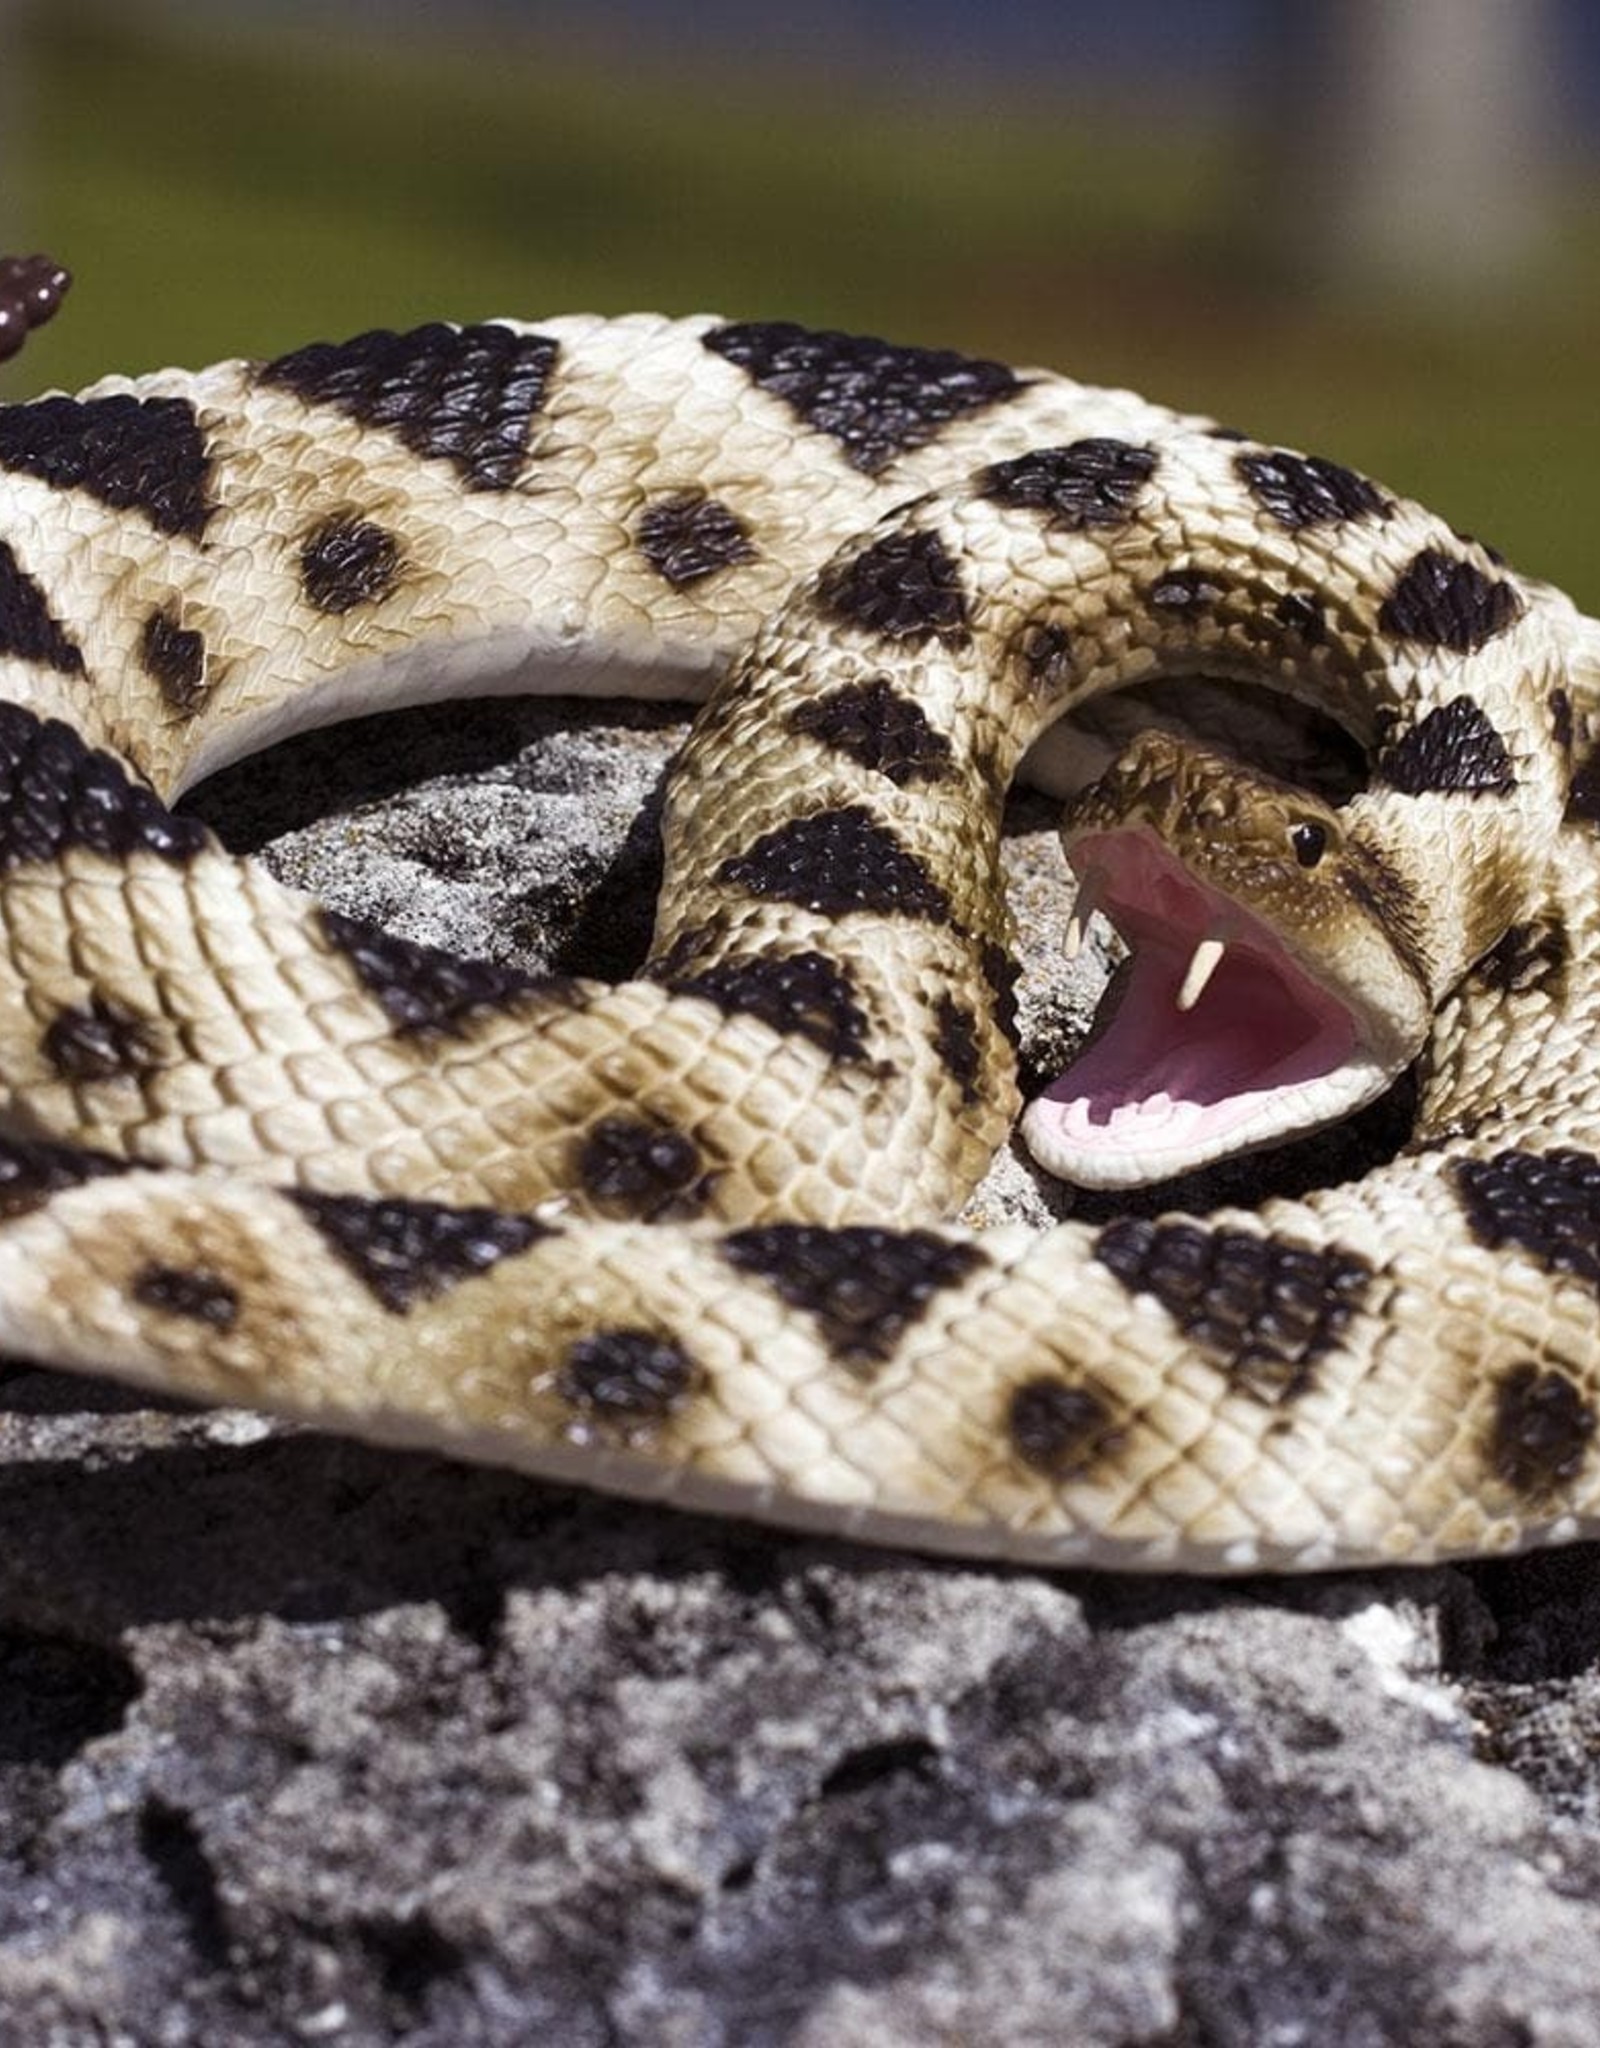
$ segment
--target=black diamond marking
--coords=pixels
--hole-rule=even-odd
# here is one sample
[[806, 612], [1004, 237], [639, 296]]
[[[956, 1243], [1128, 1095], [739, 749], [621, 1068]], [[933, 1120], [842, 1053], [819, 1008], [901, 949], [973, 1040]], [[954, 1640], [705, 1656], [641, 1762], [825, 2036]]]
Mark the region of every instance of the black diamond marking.
[[437, 1298], [462, 1281], [485, 1272], [506, 1257], [516, 1255], [555, 1232], [530, 1217], [480, 1207], [458, 1208], [427, 1201], [321, 1194], [297, 1189], [289, 1194], [338, 1255], [389, 1313], [404, 1314], [420, 1301]]
[[791, 323], [744, 323], [719, 327], [703, 336], [705, 347], [747, 371], [757, 386], [784, 401], [802, 421], [833, 438], [854, 468], [874, 476], [899, 457], [933, 440], [950, 421], [1009, 399], [1024, 387], [1014, 372], [1000, 363], [964, 357], [956, 352], [894, 345], [874, 338], [808, 330]]
[[1524, 610], [1522, 598], [1512, 583], [1488, 577], [1471, 562], [1426, 548], [1413, 559], [1379, 609], [1378, 624], [1386, 632], [1421, 645], [1441, 647], [1459, 653], [1470, 653], [1517, 622]]
[[556, 1380], [557, 1391], [570, 1405], [596, 1420], [624, 1424], [663, 1420], [681, 1405], [701, 1380], [701, 1371], [682, 1346], [669, 1337], [643, 1329], [613, 1329], [579, 1339], [568, 1348]]
[[553, 339], [488, 323], [457, 329], [436, 323], [403, 333], [372, 331], [340, 344], [315, 343], [265, 365], [258, 374], [261, 382], [290, 390], [308, 403], [331, 405], [364, 426], [391, 430], [415, 454], [449, 461], [466, 483], [481, 490], [508, 490], [517, 483], [525, 459], [529, 426], [542, 406], [559, 347]]
[[1510, 793], [1518, 783], [1506, 742], [1484, 712], [1470, 696], [1463, 694], [1429, 713], [1403, 737], [1384, 746], [1374, 767], [1377, 777], [1403, 793], [1415, 795], [1428, 791], [1445, 791], [1473, 795]]
[[1579, 1477], [1596, 1428], [1595, 1411], [1564, 1372], [1540, 1369], [1528, 1360], [1512, 1368], [1499, 1382], [1487, 1451], [1496, 1476], [1520, 1493], [1533, 1497], [1544, 1496]]
[[375, 997], [401, 1037], [463, 1036], [475, 1019], [485, 1012], [503, 1011], [530, 997], [564, 997], [571, 987], [558, 979], [537, 980], [509, 967], [455, 956], [439, 949], [404, 940], [331, 910], [316, 913], [326, 939], [351, 964], [365, 988]]
[[936, 1002], [934, 1043], [942, 1064], [957, 1084], [964, 1104], [970, 1106], [978, 1100], [979, 1091], [976, 1085], [981, 1063], [977, 1026], [973, 1014], [948, 994], [942, 994]]
[[1092, 1463], [1111, 1437], [1109, 1412], [1103, 1400], [1094, 1393], [1059, 1380], [1039, 1377], [1022, 1383], [1010, 1394], [1005, 1430], [1021, 1461], [1057, 1481], [1078, 1475]]
[[141, 1076], [156, 1070], [161, 1064], [160, 1045], [149, 1022], [119, 1003], [96, 994], [88, 1004], [61, 1008], [44, 1033], [40, 1044], [44, 1056], [61, 1077], [77, 1082]]
[[1373, 1272], [1366, 1260], [1341, 1250], [1306, 1247], [1271, 1235], [1258, 1235], [1186, 1221], [1157, 1222], [1125, 1217], [1105, 1227], [1095, 1243], [1095, 1255], [1131, 1291], [1153, 1294], [1187, 1337], [1221, 1367], [1266, 1399], [1291, 1400], [1310, 1385], [1313, 1365], [1339, 1342], [1352, 1316], [1360, 1309]]
[[1083, 439], [1067, 446], [1042, 449], [990, 466], [978, 476], [979, 490], [990, 499], [1010, 508], [1043, 510], [1052, 529], [1070, 532], [1114, 528], [1131, 522], [1158, 463], [1154, 449], [1110, 438]]
[[1315, 526], [1367, 518], [1384, 518], [1394, 508], [1391, 500], [1369, 479], [1332, 461], [1279, 449], [1242, 453], [1235, 461], [1235, 470], [1262, 508], [1279, 524], [1292, 532]]
[[151, 791], [130, 781], [124, 768], [111, 755], [90, 749], [73, 729], [60, 721], [43, 719], [18, 704], [0, 702], [0, 870], [25, 864], [51, 862], [69, 849], [80, 848], [117, 858], [145, 852], [173, 862], [187, 862], [209, 845], [209, 836], [197, 820], [168, 813]]
[[755, 560], [757, 552], [742, 521], [728, 506], [700, 491], [688, 491], [658, 500], [645, 508], [636, 525], [636, 541], [649, 564], [671, 585], [682, 588], [718, 571]]
[[206, 649], [202, 633], [182, 626], [176, 605], [169, 605], [148, 615], [141, 635], [140, 660], [145, 671], [156, 681], [168, 706], [185, 717], [193, 716], [203, 705], [211, 688], [206, 680]]
[[203, 535], [212, 507], [208, 499], [209, 461], [195, 409], [184, 399], [169, 397], [142, 399], [119, 394], [90, 400], [55, 396], [0, 408], [0, 468], [35, 476], [59, 489], [80, 489], [112, 509], [138, 511], [161, 532], [197, 539]]
[[44, 593], [37, 583], [22, 570], [9, 546], [0, 540], [0, 654], [44, 665], [62, 674], [82, 675], [85, 671], [82, 652], [51, 613]]
[[143, 1306], [203, 1324], [214, 1329], [225, 1330], [233, 1326], [239, 1310], [238, 1290], [219, 1276], [203, 1269], [188, 1270], [151, 1262], [142, 1267], [134, 1279], [130, 1291], [134, 1299]]
[[578, 1142], [576, 1167], [579, 1183], [602, 1210], [610, 1216], [650, 1220], [691, 1215], [704, 1206], [712, 1185], [697, 1145], [683, 1133], [643, 1118], [611, 1116], [599, 1119]]
[[1578, 1149], [1564, 1148], [1542, 1155], [1511, 1148], [1486, 1159], [1460, 1159], [1452, 1168], [1469, 1226], [1479, 1242], [1495, 1250], [1511, 1244], [1528, 1253], [1548, 1271], [1566, 1274], [1600, 1293], [1600, 1158]]
[[929, 530], [896, 531], [845, 561], [828, 565], [818, 581], [818, 599], [824, 610], [835, 619], [882, 638], [912, 647], [934, 641], [953, 651], [966, 646], [971, 634], [966, 601], [957, 567], [937, 535]]
[[130, 1162], [85, 1148], [0, 1138], [0, 1220], [8, 1220], [39, 1208], [55, 1194], [99, 1178], [123, 1174], [131, 1170]]
[[376, 604], [393, 593], [402, 577], [403, 558], [395, 535], [371, 522], [342, 516], [320, 524], [303, 541], [300, 558], [300, 580], [305, 597], [315, 610], [339, 616], [362, 605]]
[[950, 740], [931, 726], [919, 705], [897, 692], [887, 678], [851, 684], [818, 699], [799, 704], [785, 720], [790, 730], [819, 740], [869, 769], [884, 775], [897, 786], [936, 782], [948, 776], [953, 758]]
[[714, 1003], [725, 1015], [749, 1014], [779, 1033], [804, 1037], [837, 1062], [855, 1062], [863, 1059], [868, 1020], [848, 970], [811, 949], [787, 956], [721, 960], [694, 974], [675, 973], [670, 955], [655, 972], [672, 993], [700, 996]]
[[764, 834], [747, 852], [722, 862], [716, 879], [770, 899], [792, 902], [833, 917], [859, 911], [905, 916], [936, 923], [948, 923], [952, 914], [948, 897], [921, 862], [863, 806], [846, 806], [790, 821]]
[[723, 1242], [724, 1255], [737, 1270], [767, 1280], [786, 1304], [812, 1316], [834, 1355], [845, 1365], [861, 1370], [882, 1363], [942, 1289], [958, 1285], [988, 1262], [975, 1244], [948, 1240], [930, 1231], [897, 1232], [866, 1226], [831, 1229], [801, 1224], [774, 1224], [733, 1232]]

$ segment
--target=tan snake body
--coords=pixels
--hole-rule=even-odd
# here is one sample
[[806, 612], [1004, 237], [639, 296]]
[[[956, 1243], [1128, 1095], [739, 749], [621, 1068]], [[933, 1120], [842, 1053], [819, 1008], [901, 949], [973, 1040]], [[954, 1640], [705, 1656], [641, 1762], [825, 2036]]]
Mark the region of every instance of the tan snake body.
[[[976, 1555], [1216, 1571], [1484, 1553], [1577, 1535], [1600, 1514], [1600, 1128], [1592, 628], [1563, 598], [1354, 472], [1041, 373], [784, 326], [641, 317], [421, 328], [0, 408], [0, 1345], [40, 1361], [756, 1519]], [[644, 977], [621, 986], [533, 980], [360, 929], [231, 856], [162, 801], [218, 764], [302, 724], [451, 691], [543, 686], [701, 695], [715, 683], [668, 793], [664, 897]], [[1251, 1210], [973, 1233], [948, 1225], [1017, 1111], [998, 810], [1024, 751], [1056, 719], [1125, 686], [1190, 675], [1274, 691], [1337, 722], [1364, 764], [1352, 788], [1318, 794], [1166, 729], [1123, 743], [1071, 812], [1073, 861], [1136, 947], [1118, 1009], [1028, 1124], [1035, 1149], [1113, 1187], [1341, 1116], [1416, 1060], [1420, 1102], [1410, 1143], [1357, 1182]]]

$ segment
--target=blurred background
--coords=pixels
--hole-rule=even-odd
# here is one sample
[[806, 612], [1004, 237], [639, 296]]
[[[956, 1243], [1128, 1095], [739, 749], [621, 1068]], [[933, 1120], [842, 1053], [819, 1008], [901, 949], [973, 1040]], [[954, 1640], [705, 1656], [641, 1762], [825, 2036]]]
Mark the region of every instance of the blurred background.
[[820, 0], [775, 10], [723, 0], [667, 8], [641, 0], [119, 0], [0, 0], [0, 250], [49, 249], [78, 277], [64, 311], [0, 377], [4, 398], [122, 371], [274, 350], [379, 324], [640, 307], [800, 319], [1054, 366], [1091, 381], [1114, 382], [1355, 463], [1412, 492], [1600, 610], [1600, 417], [1593, 386], [1600, 303], [1600, 12], [1586, 0]]

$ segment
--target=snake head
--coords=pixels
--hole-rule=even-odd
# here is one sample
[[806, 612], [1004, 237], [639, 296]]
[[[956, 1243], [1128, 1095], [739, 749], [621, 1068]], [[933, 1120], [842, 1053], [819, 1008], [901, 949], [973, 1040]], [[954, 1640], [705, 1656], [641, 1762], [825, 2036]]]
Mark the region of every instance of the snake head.
[[1113, 1189], [1161, 1181], [1227, 1155], [1270, 1146], [1338, 1121], [1379, 1094], [1421, 1050], [1433, 1016], [1407, 892], [1363, 835], [1360, 808], [1340, 810], [1254, 769], [1163, 732], [1142, 733], [1067, 810], [1062, 839], [1079, 885], [1067, 946], [1075, 951], [1091, 912], [1103, 911], [1128, 948], [1078, 1057], [1030, 1106], [1021, 1125], [1026, 1144], [1045, 1170], [1082, 1186]]

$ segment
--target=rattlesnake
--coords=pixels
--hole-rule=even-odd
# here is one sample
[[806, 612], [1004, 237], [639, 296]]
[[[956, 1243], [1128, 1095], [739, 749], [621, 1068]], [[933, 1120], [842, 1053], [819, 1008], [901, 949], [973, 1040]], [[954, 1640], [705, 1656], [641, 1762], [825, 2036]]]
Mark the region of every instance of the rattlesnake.
[[[0, 1345], [36, 1360], [691, 1505], [961, 1554], [1223, 1570], [1475, 1554], [1575, 1536], [1600, 1510], [1600, 1083], [1594, 1063], [1600, 795], [1586, 768], [1596, 641], [1565, 598], [1356, 472], [1046, 373], [783, 325], [644, 317], [424, 326], [0, 408]], [[673, 776], [665, 808], [666, 877], [650, 961], [635, 982], [537, 981], [365, 929], [278, 885], [165, 803], [208, 770], [283, 733], [360, 707], [534, 685], [709, 697]], [[1017, 1111], [998, 809], [1024, 749], [1065, 711], [1164, 676], [1245, 684], [1275, 758], [1306, 722], [1271, 709], [1293, 699], [1346, 735], [1343, 784], [1306, 789], [1169, 726], [1107, 740], [1069, 814], [1069, 849], [1087, 892], [1135, 944], [1089, 1050], [1027, 1115], [1034, 1150], [1076, 1179], [1115, 1188], [1344, 1115], [1413, 1064], [1418, 1105], [1409, 1141], [1359, 1181], [1249, 1208], [968, 1232], [948, 1224]]]

